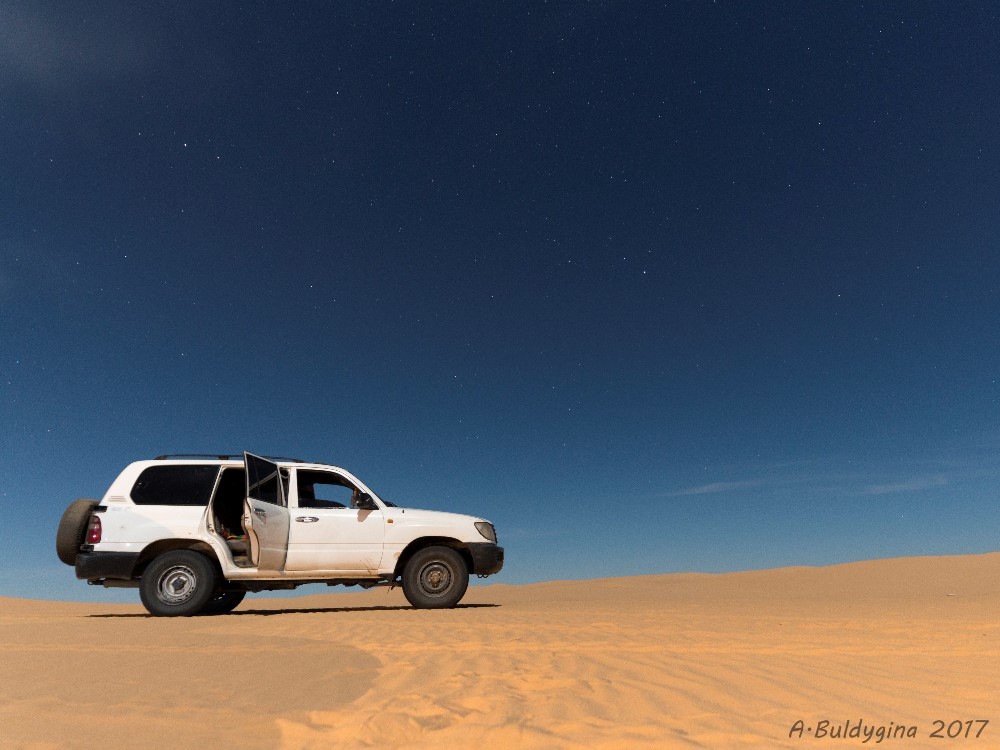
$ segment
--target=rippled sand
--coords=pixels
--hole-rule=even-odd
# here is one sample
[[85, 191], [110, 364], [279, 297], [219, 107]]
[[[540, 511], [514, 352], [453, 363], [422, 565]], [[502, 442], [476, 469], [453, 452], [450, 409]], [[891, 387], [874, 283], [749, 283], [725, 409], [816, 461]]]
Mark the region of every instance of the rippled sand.
[[[183, 619], [149, 618], [139, 606], [80, 604], [0, 599], [0, 747], [211, 748], [630, 748], [861, 747], [863, 738], [816, 738], [814, 728], [916, 728], [916, 737], [883, 741], [891, 747], [941, 747], [942, 740], [930, 739], [936, 721], [990, 720], [978, 739], [959, 740], [972, 748], [1000, 747], [1000, 554], [873, 561], [821, 568], [795, 568], [716, 575], [689, 574], [473, 588], [458, 610], [420, 611], [409, 609], [399, 591], [323, 594], [292, 599], [248, 599], [232, 615]], [[788, 735], [799, 718], [810, 731]]]

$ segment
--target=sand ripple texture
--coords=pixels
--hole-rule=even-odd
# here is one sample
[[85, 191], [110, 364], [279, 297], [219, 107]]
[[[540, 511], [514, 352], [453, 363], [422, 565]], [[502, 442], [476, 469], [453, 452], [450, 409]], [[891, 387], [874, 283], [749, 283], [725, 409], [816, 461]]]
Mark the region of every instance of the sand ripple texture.
[[[883, 741], [882, 747], [1000, 746], [1000, 554], [873, 561], [821, 568], [796, 568], [717, 575], [691, 574], [473, 588], [460, 609], [421, 612], [408, 607], [398, 591], [319, 595], [290, 599], [248, 599], [230, 616], [171, 619], [148, 618], [138, 606], [0, 600], [0, 748], [172, 748], [177, 747], [322, 749], [331, 748], [828, 748], [869, 746], [859, 740], [788, 736], [795, 721], [917, 726], [918, 737]], [[933, 740], [934, 721], [990, 719], [979, 740]]]

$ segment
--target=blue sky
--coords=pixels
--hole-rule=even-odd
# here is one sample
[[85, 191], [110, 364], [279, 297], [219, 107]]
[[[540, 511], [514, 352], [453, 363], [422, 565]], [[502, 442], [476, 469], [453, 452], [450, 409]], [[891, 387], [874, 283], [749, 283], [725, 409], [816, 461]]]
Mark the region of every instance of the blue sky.
[[100, 495], [128, 462], [164, 453], [255, 451], [341, 464], [394, 502], [482, 515], [495, 521], [509, 557], [499, 582], [830, 563], [885, 556], [990, 552], [998, 539], [998, 237], [1000, 49], [991, 5], [847, 4], [836, 9], [723, 3], [666, 7], [524, 3], [479, 8], [302, 4], [205, 8], [199, 5], [96, 3], [84, 8], [13, 1], [0, 13], [0, 478], [0, 500], [16, 528], [0, 555], [2, 595], [110, 599], [121, 593], [89, 590], [54, 558], [54, 526], [73, 498]]

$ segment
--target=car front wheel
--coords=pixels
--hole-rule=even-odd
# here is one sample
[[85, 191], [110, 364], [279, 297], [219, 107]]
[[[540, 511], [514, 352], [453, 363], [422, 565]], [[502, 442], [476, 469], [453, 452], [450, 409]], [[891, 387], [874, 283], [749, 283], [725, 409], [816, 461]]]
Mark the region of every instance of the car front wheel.
[[143, 604], [149, 613], [155, 616], [190, 616], [201, 612], [213, 597], [216, 590], [218, 576], [212, 562], [203, 554], [189, 550], [177, 550], [162, 554], [153, 560], [143, 573], [140, 582], [140, 596]]
[[468, 569], [461, 555], [451, 547], [433, 546], [418, 551], [407, 563], [404, 570], [402, 580], [404, 594], [409, 603], [417, 608], [453, 608], [462, 598], [467, 590], [469, 577]]

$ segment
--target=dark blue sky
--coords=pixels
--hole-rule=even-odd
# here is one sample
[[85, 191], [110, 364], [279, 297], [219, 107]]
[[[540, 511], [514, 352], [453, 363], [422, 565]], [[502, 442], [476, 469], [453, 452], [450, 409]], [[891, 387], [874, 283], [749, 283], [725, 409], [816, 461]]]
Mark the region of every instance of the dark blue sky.
[[54, 527], [74, 497], [100, 495], [124, 464], [165, 452], [256, 451], [342, 464], [397, 503], [475, 513], [494, 520], [508, 552], [505, 582], [687, 570], [709, 571], [998, 549], [1000, 247], [1000, 38], [996, 6], [989, 3], [686, 3], [356, 4], [14, 3], [0, 7], [0, 494], [15, 539], [0, 553], [6, 594], [91, 597], [54, 555]]

